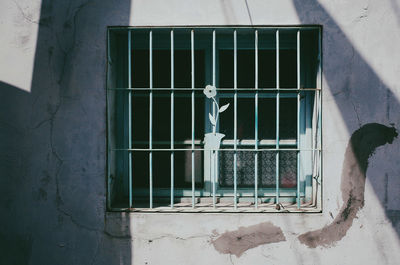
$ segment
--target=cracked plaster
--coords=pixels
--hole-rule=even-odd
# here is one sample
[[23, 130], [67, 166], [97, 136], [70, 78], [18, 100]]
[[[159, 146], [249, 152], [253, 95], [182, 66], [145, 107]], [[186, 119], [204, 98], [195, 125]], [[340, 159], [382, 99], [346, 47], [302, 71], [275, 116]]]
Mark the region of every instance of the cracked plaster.
[[[175, 0], [168, 3], [168, 12], [154, 11], [154, 7], [166, 5], [160, 1], [120, 1], [52, 1], [46, 0], [33, 2], [6, 0], [0, 4], [4, 13], [18, 23], [6, 25], [15, 35], [2, 34], [9, 45], [2, 46], [5, 53], [34, 51], [33, 77], [28, 89], [23, 90], [17, 85], [18, 75], [12, 80], [0, 79], [0, 143], [1, 195], [0, 206], [5, 214], [0, 229], [0, 263], [60, 264], [202, 264], [206, 262], [216, 264], [258, 264], [268, 262], [276, 264], [377, 264], [382, 261], [390, 264], [399, 259], [399, 210], [387, 209], [387, 216], [379, 215], [365, 206], [356, 224], [336, 246], [327, 250], [309, 249], [297, 240], [297, 236], [332, 221], [330, 213], [337, 214], [342, 195], [339, 191], [341, 166], [347, 142], [352, 132], [367, 122], [393, 123], [397, 129], [400, 123], [399, 91], [384, 84], [395, 84], [398, 80], [391, 62], [400, 60], [400, 54], [391, 45], [399, 45], [399, 38], [392, 36], [392, 43], [384, 41], [378, 45], [373, 40], [366, 42], [364, 36], [375, 36], [398, 24], [398, 9], [393, 1], [378, 3], [372, 0], [367, 6], [363, 0], [352, 3], [320, 1], [343, 29], [339, 31], [314, 1], [298, 3], [286, 0], [279, 3], [253, 0], [237, 3], [222, 1], [182, 2]], [[324, 30], [324, 91], [323, 97], [324, 125], [324, 139], [340, 139], [324, 147], [324, 171], [324, 213], [314, 215], [289, 215], [147, 214], [105, 213], [105, 82], [106, 26], [119, 25], [224, 24], [248, 24], [251, 19], [254, 24], [276, 25], [321, 24]], [[249, 249], [239, 257], [218, 253], [210, 243], [213, 230], [218, 230], [220, 234], [268, 221], [283, 228], [286, 237], [285, 241]], [[398, 163], [383, 164], [371, 157], [375, 172], [385, 171], [394, 188], [397, 182]], [[11, 59], [0, 60], [0, 70], [5, 73], [11, 62], [27, 72], [27, 62], [15, 56]], [[384, 205], [392, 205], [398, 198], [390, 188]], [[24, 34], [32, 31], [32, 27], [39, 27], [36, 46], [30, 45], [35, 36]], [[364, 65], [367, 60], [376, 71], [380, 79]], [[343, 39], [347, 33], [353, 43], [346, 43]], [[178, 10], [191, 15], [174, 16]], [[385, 17], [383, 26], [379, 16], [391, 13]], [[307, 13], [307, 22], [298, 17]], [[392, 150], [398, 149], [400, 142], [396, 141]], [[367, 172], [367, 178], [380, 178]], [[332, 117], [344, 122], [339, 126]], [[371, 242], [371, 234], [380, 234]], [[385, 54], [386, 50], [391, 50], [390, 58]], [[328, 100], [330, 91], [334, 95]], [[356, 28], [360, 33], [351, 32]], [[393, 150], [391, 156], [398, 154]], [[296, 9], [301, 9], [300, 16]]]

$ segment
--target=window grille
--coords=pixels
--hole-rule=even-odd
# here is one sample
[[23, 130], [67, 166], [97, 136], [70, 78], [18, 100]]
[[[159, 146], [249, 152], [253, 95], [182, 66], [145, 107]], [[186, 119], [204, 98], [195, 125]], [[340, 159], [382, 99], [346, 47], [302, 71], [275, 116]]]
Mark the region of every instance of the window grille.
[[[193, 212], [296, 212], [319, 211], [321, 207], [321, 29], [317, 26], [301, 27], [213, 27], [135, 28], [113, 27], [108, 29], [107, 112], [107, 144], [108, 148], [107, 183], [107, 202], [109, 210]], [[229, 103], [230, 107], [220, 116], [219, 124], [215, 126], [208, 121], [209, 113], [215, 117], [216, 105], [202, 93], [206, 85], [215, 86], [217, 93], [216, 99], [220, 106]], [[221, 132], [225, 135], [218, 150], [205, 150], [204, 145], [204, 135], [210, 132]]]

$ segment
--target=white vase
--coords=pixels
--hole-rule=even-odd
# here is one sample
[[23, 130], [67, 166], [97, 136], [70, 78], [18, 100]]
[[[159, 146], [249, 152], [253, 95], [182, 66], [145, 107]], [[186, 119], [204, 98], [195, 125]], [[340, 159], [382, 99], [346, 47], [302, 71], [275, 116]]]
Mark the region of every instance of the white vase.
[[206, 135], [205, 133], [204, 143], [205, 141], [204, 149], [207, 150], [218, 150], [220, 146], [220, 143], [222, 139], [225, 135], [220, 133], [207, 133]]

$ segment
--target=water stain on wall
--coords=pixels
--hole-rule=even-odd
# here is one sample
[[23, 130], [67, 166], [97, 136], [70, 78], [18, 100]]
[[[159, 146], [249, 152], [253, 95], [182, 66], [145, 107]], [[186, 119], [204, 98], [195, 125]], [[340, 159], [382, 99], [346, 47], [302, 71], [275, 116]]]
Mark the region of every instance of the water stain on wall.
[[364, 205], [364, 198], [366, 174], [369, 158], [374, 152], [376, 148], [387, 143], [391, 144], [398, 134], [394, 128], [375, 123], [371, 123], [363, 126], [352, 134], [345, 153], [344, 161], [341, 179], [341, 184], [342, 198], [344, 202], [339, 213], [332, 223], [318, 230], [307, 232], [298, 237], [299, 241], [311, 248], [315, 248], [319, 246], [329, 247], [344, 237], [349, 229], [352, 225], [357, 213]]
[[280, 227], [275, 226], [270, 222], [265, 222], [256, 225], [245, 227], [239, 227], [239, 229], [234, 231], [228, 231], [220, 235], [214, 240], [211, 241], [215, 249], [219, 252], [225, 254], [230, 254], [239, 257], [247, 250], [265, 244], [274, 243], [283, 241], [287, 241]]

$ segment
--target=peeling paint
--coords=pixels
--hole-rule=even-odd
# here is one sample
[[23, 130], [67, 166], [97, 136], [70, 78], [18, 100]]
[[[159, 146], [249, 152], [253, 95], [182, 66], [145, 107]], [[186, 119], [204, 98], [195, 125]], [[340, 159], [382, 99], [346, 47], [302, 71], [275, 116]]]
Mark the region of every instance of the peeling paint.
[[332, 223], [318, 230], [307, 232], [298, 237], [299, 241], [311, 248], [315, 248], [319, 246], [329, 247], [344, 237], [349, 229], [352, 225], [357, 213], [364, 205], [364, 198], [366, 174], [369, 158], [374, 152], [376, 148], [387, 143], [391, 144], [398, 135], [395, 128], [375, 123], [371, 123], [363, 126], [353, 133], [346, 149], [341, 180], [341, 184], [342, 198], [344, 202], [339, 213]]
[[275, 226], [270, 222], [265, 222], [256, 225], [245, 227], [239, 227], [239, 229], [234, 231], [228, 231], [222, 234], [216, 239], [211, 241], [215, 249], [219, 252], [225, 254], [230, 254], [239, 257], [247, 250], [261, 245], [286, 241], [286, 239], [280, 227]]

